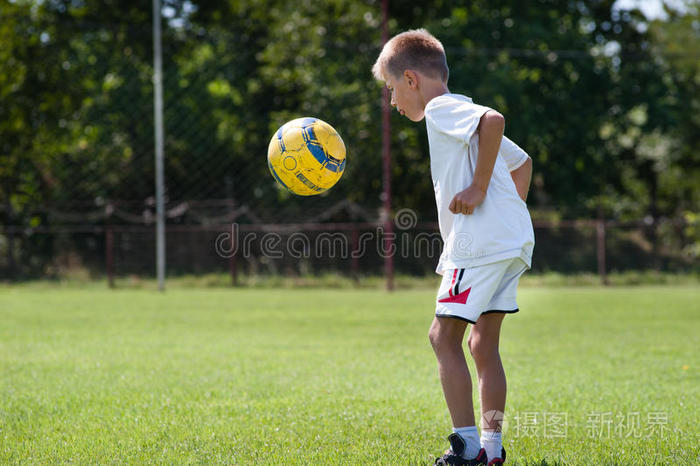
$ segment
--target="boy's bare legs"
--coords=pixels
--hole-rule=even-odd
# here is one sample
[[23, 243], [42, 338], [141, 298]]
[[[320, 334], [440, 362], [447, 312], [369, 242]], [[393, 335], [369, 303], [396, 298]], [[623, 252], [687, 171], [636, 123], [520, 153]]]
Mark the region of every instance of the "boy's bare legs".
[[489, 460], [501, 456], [501, 439], [500, 435], [505, 408], [506, 394], [506, 379], [499, 352], [499, 344], [500, 330], [505, 314], [501, 313], [493, 313], [491, 314], [482, 314], [470, 330], [468, 338], [468, 345], [476, 365], [481, 408], [482, 445], [486, 450]]
[[472, 400], [472, 386], [470, 376], [462, 346], [465, 331], [468, 323], [459, 319], [451, 318], [435, 317], [429, 332], [429, 338], [437, 358], [440, 378], [444, 394], [454, 427], [475, 426], [474, 410]]
[[482, 429], [500, 431], [502, 418], [505, 409], [506, 393], [506, 379], [499, 352], [499, 344], [500, 330], [505, 314], [501, 313], [482, 314], [470, 330], [468, 338], [468, 346], [475, 362], [477, 373], [482, 416]]

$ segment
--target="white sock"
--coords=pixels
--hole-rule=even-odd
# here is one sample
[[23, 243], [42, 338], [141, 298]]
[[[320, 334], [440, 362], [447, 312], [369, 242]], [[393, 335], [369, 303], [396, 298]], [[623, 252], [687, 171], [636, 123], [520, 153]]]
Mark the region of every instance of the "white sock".
[[501, 458], [502, 443], [501, 432], [489, 431], [483, 430], [481, 436], [481, 447], [485, 449], [487, 455], [488, 461], [490, 461], [495, 458]]
[[474, 459], [478, 454], [481, 448], [478, 431], [476, 426], [468, 426], [466, 427], [453, 427], [453, 432], [459, 434], [465, 442], [466, 446], [462, 456], [466, 459]]

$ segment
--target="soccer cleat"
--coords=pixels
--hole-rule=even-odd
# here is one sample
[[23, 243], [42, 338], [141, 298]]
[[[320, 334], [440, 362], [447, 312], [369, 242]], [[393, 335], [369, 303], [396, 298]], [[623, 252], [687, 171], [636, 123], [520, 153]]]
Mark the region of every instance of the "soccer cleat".
[[505, 462], [506, 457], [506, 453], [504, 448], [502, 448], [501, 455], [500, 459], [499, 457], [495, 458], [488, 462], [487, 466], [499, 466], [504, 464]]
[[462, 457], [466, 444], [460, 435], [455, 432], [448, 437], [451, 447], [443, 456], [436, 459], [434, 464], [438, 466], [445, 466], [449, 465], [460, 466], [482, 466], [486, 464], [487, 460], [485, 449], [481, 448], [476, 458], [472, 459], [466, 459]]

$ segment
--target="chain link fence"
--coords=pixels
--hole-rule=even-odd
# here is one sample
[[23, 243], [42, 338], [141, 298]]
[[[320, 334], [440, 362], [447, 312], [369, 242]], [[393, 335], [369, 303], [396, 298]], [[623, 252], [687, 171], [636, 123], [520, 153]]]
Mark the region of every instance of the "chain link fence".
[[[352, 276], [383, 275], [385, 257], [392, 255], [397, 273], [421, 276], [433, 272], [441, 249], [432, 199], [423, 199], [420, 205], [397, 205], [392, 251], [386, 251], [381, 210], [380, 91], [368, 78], [368, 89], [348, 89], [343, 98], [331, 103], [327, 97], [316, 107], [307, 107], [303, 92], [290, 111], [277, 110], [288, 104], [270, 89], [277, 77], [268, 70], [249, 70], [223, 50], [240, 45], [243, 38], [222, 30], [198, 31], [197, 42], [178, 40], [178, 29], [171, 29], [164, 39], [163, 72], [164, 95], [167, 269], [169, 275], [227, 273], [236, 276], [260, 274], [310, 275], [329, 272]], [[76, 272], [87, 277], [153, 276], [155, 272], [155, 233], [153, 97], [150, 26], [84, 25], [59, 31], [69, 46], [45, 51], [40, 60], [48, 60], [56, 76], [47, 78], [46, 95], [36, 97], [64, 99], [46, 125], [58, 128], [59, 140], [48, 143], [43, 129], [38, 126], [26, 151], [5, 163], [25, 164], [0, 208], [0, 278], [9, 280], [58, 277]], [[693, 268], [692, 241], [682, 220], [654, 222], [536, 222], [535, 271], [584, 272], [639, 269], [678, 271]], [[268, 139], [282, 122], [307, 113], [333, 122], [346, 139], [349, 150], [347, 170], [339, 185], [321, 196], [298, 199], [279, 189], [270, 175], [265, 161]], [[377, 42], [371, 36], [362, 44], [327, 44], [331, 53], [368, 70]], [[51, 82], [66, 80], [79, 82], [74, 94], [51, 96]], [[421, 191], [432, 192], [425, 162], [412, 176], [420, 176]], [[357, 184], [373, 187], [374, 197], [353, 194], [350, 187]], [[427, 153], [423, 134], [401, 132], [399, 140], [416, 138]], [[408, 208], [414, 215], [408, 224], [397, 215]], [[266, 128], [256, 124], [261, 113], [270, 114]], [[395, 173], [398, 188], [410, 192], [400, 174]], [[260, 82], [247, 79], [253, 71], [267, 77]], [[352, 103], [353, 95], [369, 96], [366, 101]], [[51, 151], [32, 149], [32, 144], [48, 147]], [[333, 78], [343, 85], [341, 69]], [[317, 99], [323, 99], [323, 89], [314, 90]]]
[[[232, 283], [238, 283], [241, 276], [276, 275], [309, 277], [330, 273], [354, 278], [383, 275], [385, 258], [392, 257], [397, 274], [419, 276], [432, 275], [441, 251], [442, 243], [435, 222], [423, 222], [401, 229], [395, 224], [390, 247], [384, 242], [387, 235], [382, 222], [335, 223], [330, 222], [268, 224], [257, 223], [206, 225], [192, 223], [168, 225], [166, 236], [168, 275], [230, 274]], [[91, 226], [57, 225], [33, 229], [6, 228], [2, 240], [7, 245], [8, 232], [18, 244], [26, 246], [15, 260], [23, 262], [22, 271], [35, 268], [37, 277], [78, 276], [82, 278], [153, 277], [155, 270], [155, 231], [151, 224], [96, 225]], [[678, 249], [678, 245], [660, 245], [655, 248], [650, 239], [663, 226], [634, 223], [622, 224], [601, 221], [547, 222], [535, 222], [536, 247], [532, 272], [586, 273], [601, 274], [634, 270], [651, 270], [677, 272], [692, 270], [692, 254]], [[0, 268], [7, 277], [9, 265], [5, 254], [0, 261]], [[49, 258], [45, 263], [32, 257]]]

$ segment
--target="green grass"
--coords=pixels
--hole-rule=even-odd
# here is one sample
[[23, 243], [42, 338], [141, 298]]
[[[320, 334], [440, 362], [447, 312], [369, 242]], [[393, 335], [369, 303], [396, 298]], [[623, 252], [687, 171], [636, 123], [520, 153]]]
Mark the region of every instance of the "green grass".
[[[300, 275], [262, 274], [239, 274], [236, 287], [247, 288], [272, 288], [370, 289], [381, 290], [386, 288], [386, 278], [378, 275], [363, 275], [356, 278], [337, 272], [320, 273]], [[613, 286], [653, 286], [662, 285], [685, 286], [700, 286], [700, 270], [678, 273], [647, 270], [612, 272], [608, 273], [608, 285]], [[92, 276], [86, 269], [77, 268], [52, 279], [44, 279], [37, 281], [25, 281], [18, 285], [0, 281], [0, 287], [17, 286], [39, 288], [70, 288], [74, 289], [101, 288], [108, 286], [107, 280], [101, 275]], [[589, 273], [566, 274], [555, 272], [537, 273], [530, 271], [521, 278], [520, 287], [599, 287], [602, 279], [597, 274]], [[231, 288], [232, 280], [229, 273], [210, 273], [206, 274], [167, 276], [167, 288]], [[436, 274], [430, 273], [426, 275], [417, 275], [396, 274], [394, 284], [397, 289], [427, 289], [433, 291], [436, 287]], [[119, 276], [114, 279], [115, 288], [124, 289], [157, 289], [157, 281], [152, 277], [130, 276]]]
[[[436, 363], [426, 336], [434, 305], [434, 291], [409, 290], [388, 294], [378, 290], [270, 289], [173, 289], [162, 295], [149, 290], [82, 289], [34, 286], [0, 287], [0, 464], [92, 463], [361, 464], [428, 464], [447, 447], [445, 439], [451, 428], [437, 376]], [[700, 294], [697, 287], [641, 287], [627, 288], [521, 288], [520, 313], [505, 319], [501, 342], [509, 389], [504, 442], [511, 464], [696, 464], [700, 459], [698, 413], [700, 394]]]

